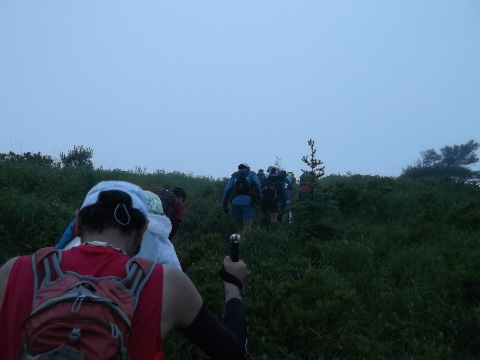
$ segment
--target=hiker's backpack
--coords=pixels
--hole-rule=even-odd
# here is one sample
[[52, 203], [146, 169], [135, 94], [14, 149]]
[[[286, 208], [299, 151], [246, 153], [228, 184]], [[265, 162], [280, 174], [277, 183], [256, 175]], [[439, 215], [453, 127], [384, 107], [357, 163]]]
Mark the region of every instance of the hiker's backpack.
[[178, 205], [177, 196], [169, 189], [161, 189], [156, 192], [156, 193], [160, 198], [162, 202], [163, 211], [168, 218], [172, 219], [172, 217], [174, 217], [178, 210]]
[[283, 191], [285, 184], [281, 177], [275, 176], [270, 176], [263, 182], [262, 189], [262, 198], [266, 200], [276, 200], [281, 198], [283, 194]]
[[130, 337], [132, 317], [141, 291], [155, 267], [155, 263], [147, 259], [130, 259], [126, 265], [127, 276], [123, 279], [112, 276], [100, 278], [89, 276], [83, 276], [71, 271], [63, 271], [59, 268], [63, 251], [52, 248], [44, 248], [32, 255], [32, 263], [34, 274], [34, 298], [33, 310], [22, 326], [24, 344], [17, 359], [37, 359], [38, 354], [40, 359], [128, 359], [127, 344]]
[[299, 185], [298, 190], [301, 192], [312, 191], [312, 189], [316, 186], [318, 182], [318, 178], [314, 172], [310, 171], [311, 172], [303, 172], [299, 180]]
[[253, 193], [253, 189], [254, 185], [250, 182], [249, 177], [249, 170], [247, 169], [243, 169], [245, 170], [240, 170], [235, 173], [234, 174], [234, 196], [239, 195], [252, 195]]

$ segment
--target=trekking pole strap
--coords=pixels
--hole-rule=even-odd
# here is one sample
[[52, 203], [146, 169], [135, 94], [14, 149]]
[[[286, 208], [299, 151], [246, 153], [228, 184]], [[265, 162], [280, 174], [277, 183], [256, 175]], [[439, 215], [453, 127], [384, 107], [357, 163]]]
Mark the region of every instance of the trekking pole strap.
[[236, 285], [239, 288], [240, 292], [243, 292], [244, 288], [243, 283], [235, 276], [227, 272], [224, 266], [223, 265], [219, 272], [220, 277], [224, 280], [223, 281]]

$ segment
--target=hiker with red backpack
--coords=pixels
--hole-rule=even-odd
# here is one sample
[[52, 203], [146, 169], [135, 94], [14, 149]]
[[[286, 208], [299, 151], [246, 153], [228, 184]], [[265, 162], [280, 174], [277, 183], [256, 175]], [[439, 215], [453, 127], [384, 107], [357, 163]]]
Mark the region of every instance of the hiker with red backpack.
[[185, 214], [185, 205], [184, 205], [187, 195], [186, 191], [182, 188], [177, 186], [170, 189], [155, 189], [149, 190], [159, 196], [162, 202], [164, 211], [166, 216], [170, 219], [172, 227], [171, 231], [168, 238], [172, 240], [179, 228], [181, 222], [183, 222]]
[[312, 199], [314, 190], [318, 186], [319, 178], [315, 172], [316, 171], [303, 171], [302, 175], [300, 176], [298, 190], [299, 200]]
[[232, 174], [224, 190], [222, 198], [222, 207], [224, 212], [228, 214], [228, 202], [231, 201], [232, 205], [232, 215], [234, 220], [238, 225], [239, 233], [244, 233], [249, 230], [252, 224], [254, 215], [254, 206], [262, 197], [261, 185], [255, 172], [250, 170], [250, 166], [246, 163], [242, 163], [238, 166], [238, 170]]
[[222, 323], [208, 309], [197, 290], [187, 275], [174, 266], [157, 264], [146, 259], [132, 259], [142, 241], [148, 222], [147, 198], [143, 190], [134, 184], [120, 181], [106, 181], [98, 184], [89, 191], [77, 215], [76, 230], [82, 241], [81, 245], [64, 251], [53, 248], [43, 248], [33, 255], [12, 258], [0, 268], [0, 337], [2, 341], [1, 358], [6, 360], [35, 358], [50, 359], [58, 358], [67, 359], [129, 359], [133, 360], [164, 359], [163, 338], [175, 327], [180, 328], [186, 337], [213, 359], [244, 359], [246, 353], [247, 325], [241, 294], [248, 275], [247, 266], [241, 261], [234, 262], [228, 255], [223, 261], [222, 274], [226, 302]]

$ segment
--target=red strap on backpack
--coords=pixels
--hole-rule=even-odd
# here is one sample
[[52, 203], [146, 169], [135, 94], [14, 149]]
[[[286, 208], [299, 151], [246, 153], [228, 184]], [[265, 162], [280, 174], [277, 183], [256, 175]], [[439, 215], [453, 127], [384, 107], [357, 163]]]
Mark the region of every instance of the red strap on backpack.
[[135, 302], [133, 307], [136, 307], [138, 300], [139, 295], [155, 268], [156, 263], [148, 259], [142, 258], [132, 258], [127, 262], [126, 266], [126, 270], [127, 276], [121, 282], [134, 293]]
[[[39, 250], [32, 255], [32, 267], [34, 271], [34, 287], [33, 302], [35, 302], [38, 290], [43, 286], [55, 280], [64, 275], [59, 265], [62, 258], [62, 251], [53, 247], [47, 247]], [[153, 272], [156, 264], [151, 260], [143, 258], [135, 258], [129, 260], [126, 265], [126, 271], [127, 275], [121, 282], [135, 294], [135, 308], [138, 302], [138, 298], [141, 291]]]
[[[32, 267], [34, 274], [34, 289], [33, 298], [34, 302], [37, 296], [38, 290], [44, 285], [59, 278], [63, 273], [58, 265], [61, 260], [61, 250], [59, 250], [54, 247], [46, 247], [48, 248], [43, 248], [34, 253], [32, 257]], [[54, 255], [58, 261], [54, 261]]]

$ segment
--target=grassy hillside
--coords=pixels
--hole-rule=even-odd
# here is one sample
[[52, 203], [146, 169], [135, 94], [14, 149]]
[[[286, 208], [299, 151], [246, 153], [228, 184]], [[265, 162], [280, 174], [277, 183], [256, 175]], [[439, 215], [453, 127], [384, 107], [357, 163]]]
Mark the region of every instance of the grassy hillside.
[[[355, 175], [324, 177], [312, 200], [293, 203], [294, 223], [268, 231], [256, 224], [241, 244], [241, 256], [251, 268], [251, 278], [245, 296], [250, 332], [250, 359], [479, 359], [480, 352], [480, 188], [443, 178], [416, 180]], [[235, 224], [221, 210], [220, 199], [226, 181], [195, 177], [180, 173], [143, 174], [131, 172], [47, 167], [25, 163], [13, 164], [0, 163], [0, 262], [14, 255], [30, 253], [39, 247], [55, 244], [89, 189], [99, 181], [109, 179], [129, 180], [145, 188], [181, 186], [187, 190], [186, 219], [174, 240], [182, 265], [214, 312], [221, 316], [223, 301], [221, 282], [218, 276], [219, 264], [227, 250], [227, 236], [235, 230]], [[201, 355], [176, 332], [165, 341], [168, 359], [203, 359]]]

